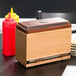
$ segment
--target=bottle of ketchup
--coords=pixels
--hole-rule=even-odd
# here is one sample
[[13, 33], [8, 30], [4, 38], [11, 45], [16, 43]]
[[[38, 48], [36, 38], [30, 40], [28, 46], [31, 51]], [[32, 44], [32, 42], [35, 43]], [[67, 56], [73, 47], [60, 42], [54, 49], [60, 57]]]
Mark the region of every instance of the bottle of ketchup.
[[15, 34], [16, 24], [17, 24], [16, 20], [15, 20], [11, 18], [11, 14], [10, 12], [8, 18], [7, 18], [3, 21], [2, 30], [2, 34], [3, 32], [2, 36], [3, 34], [2, 39], [3, 39], [2, 42], [2, 51], [3, 55], [8, 56], [14, 56], [15, 54]]

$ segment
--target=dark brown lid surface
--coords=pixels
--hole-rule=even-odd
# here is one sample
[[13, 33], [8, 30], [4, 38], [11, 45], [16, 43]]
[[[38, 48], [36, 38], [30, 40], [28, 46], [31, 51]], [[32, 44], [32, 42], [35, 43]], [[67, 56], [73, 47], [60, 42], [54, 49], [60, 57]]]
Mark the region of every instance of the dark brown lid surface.
[[63, 26], [64, 24], [66, 28], [67, 25], [70, 24], [69, 21], [58, 17], [54, 18], [43, 19], [30, 21], [19, 22], [21, 23], [17, 24], [17, 28], [18, 27], [26, 31], [34, 30], [46, 28], [53, 28], [54, 27], [55, 28], [60, 27], [65, 27]]

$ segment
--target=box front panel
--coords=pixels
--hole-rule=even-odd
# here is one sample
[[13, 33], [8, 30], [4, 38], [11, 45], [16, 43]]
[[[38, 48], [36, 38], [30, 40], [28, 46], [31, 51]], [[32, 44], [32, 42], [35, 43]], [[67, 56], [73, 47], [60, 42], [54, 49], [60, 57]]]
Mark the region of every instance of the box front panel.
[[27, 42], [26, 46], [27, 44], [26, 48], [27, 46], [26, 50], [27, 50], [26, 54], [26, 58], [27, 60], [31, 60], [45, 57], [56, 55], [67, 53], [71, 52], [70, 51], [71, 41], [71, 28], [70, 27], [68, 28], [54, 30], [50, 31], [52, 30], [48, 31], [46, 31], [35, 33], [33, 33], [27, 34], [27, 39], [26, 42], [27, 40], [26, 44]]

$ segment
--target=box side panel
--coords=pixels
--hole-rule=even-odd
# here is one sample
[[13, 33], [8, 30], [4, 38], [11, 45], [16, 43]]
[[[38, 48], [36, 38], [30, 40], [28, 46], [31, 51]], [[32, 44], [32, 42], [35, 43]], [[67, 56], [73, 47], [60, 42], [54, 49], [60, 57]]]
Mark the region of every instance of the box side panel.
[[27, 37], [27, 54], [26, 58], [27, 60], [31, 60], [45, 57], [56, 55], [67, 53], [71, 52], [70, 51], [71, 43], [71, 27], [67, 27], [69, 28], [60, 29], [49, 31], [40, 32], [36, 33], [28, 34]]
[[23, 32], [17, 29], [16, 30], [16, 58], [21, 64], [26, 65], [26, 34]]

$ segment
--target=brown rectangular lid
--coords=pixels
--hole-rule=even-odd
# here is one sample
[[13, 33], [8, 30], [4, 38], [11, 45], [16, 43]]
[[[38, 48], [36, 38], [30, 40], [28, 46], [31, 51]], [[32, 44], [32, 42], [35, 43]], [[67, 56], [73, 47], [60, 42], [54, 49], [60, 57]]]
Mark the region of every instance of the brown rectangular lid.
[[42, 19], [38, 20], [28, 21], [21, 22], [17, 24], [17, 28], [27, 33], [40, 32], [40, 31], [51, 30], [62, 28], [64, 28], [71, 27], [71, 26], [68, 20], [63, 19], [58, 17], [54, 18]]

